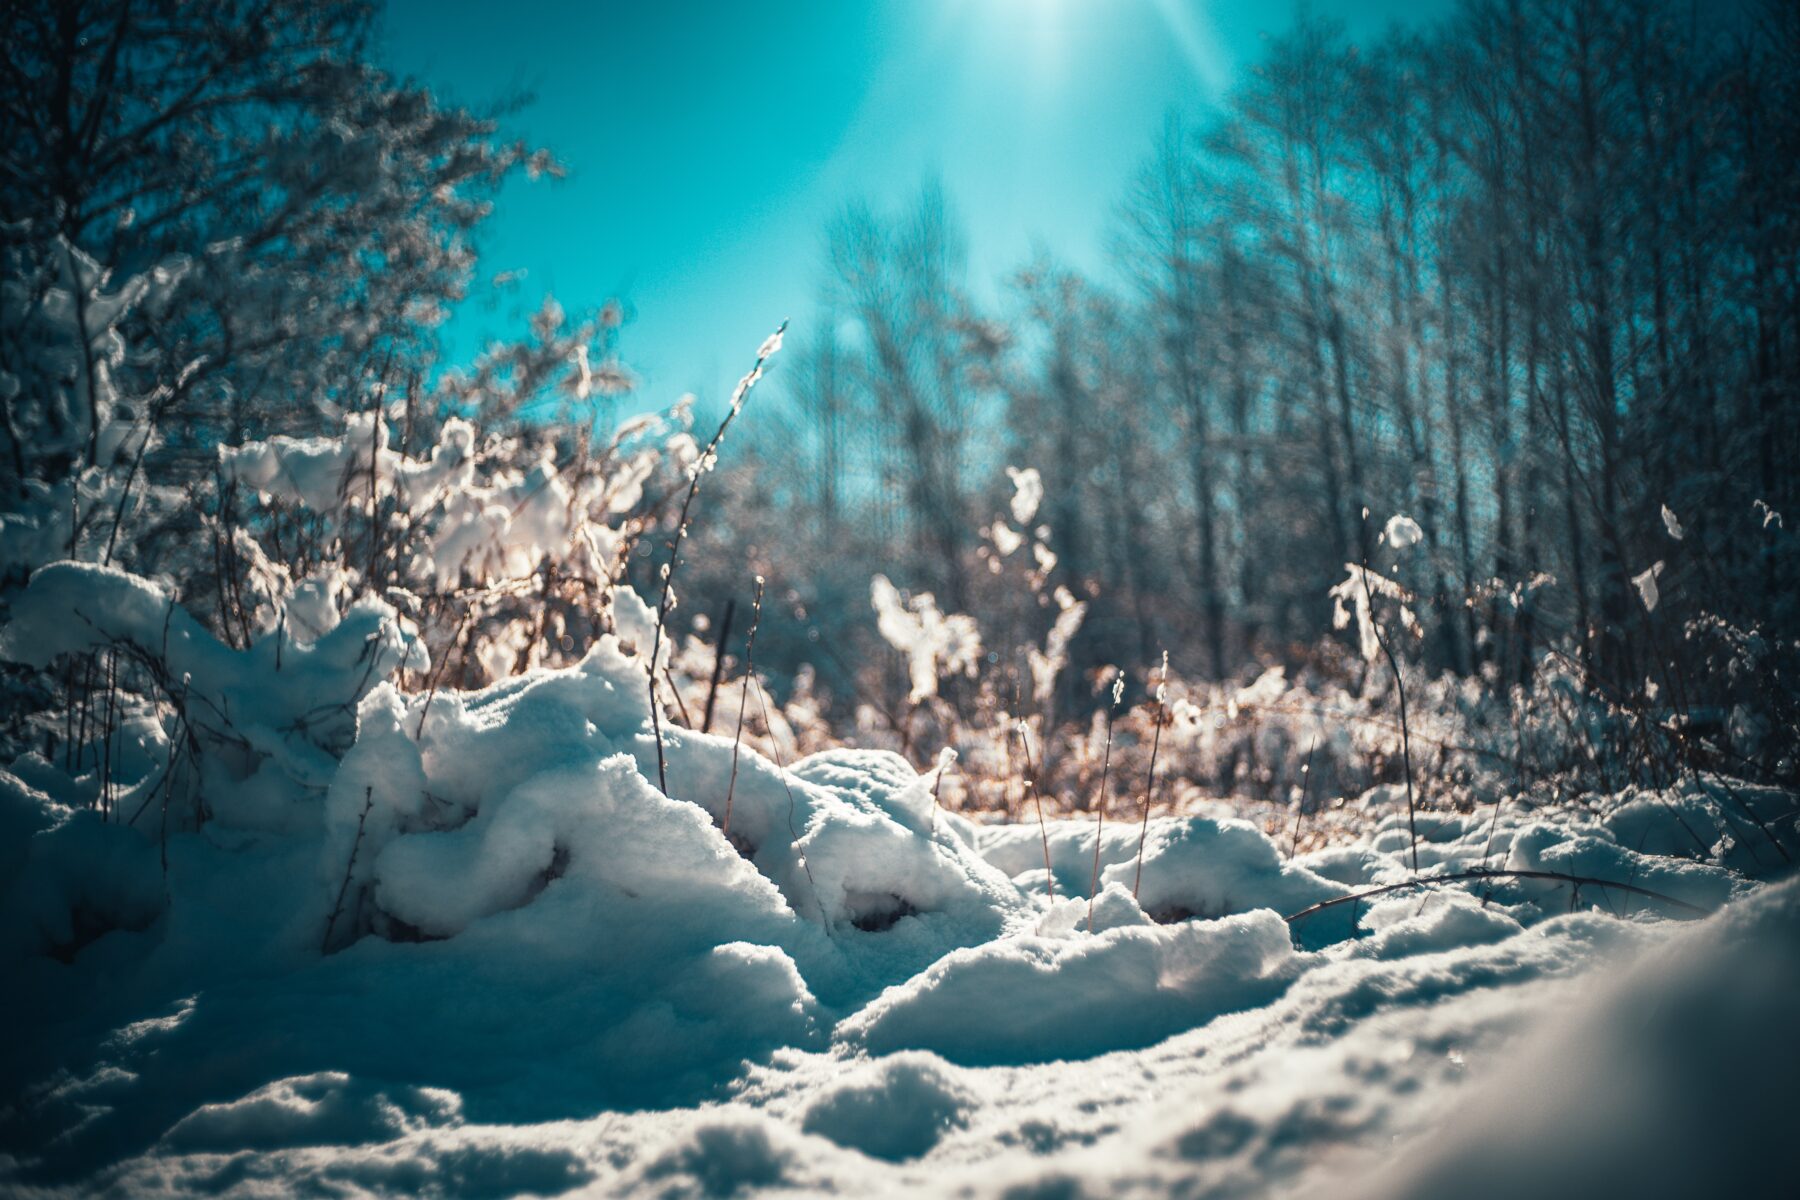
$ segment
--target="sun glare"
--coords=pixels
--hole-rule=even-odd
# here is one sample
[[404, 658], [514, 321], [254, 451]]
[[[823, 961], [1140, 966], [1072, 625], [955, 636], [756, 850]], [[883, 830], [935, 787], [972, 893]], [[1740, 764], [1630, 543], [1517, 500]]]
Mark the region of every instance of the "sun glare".
[[954, 8], [964, 36], [980, 49], [983, 59], [1012, 60], [1031, 85], [1043, 88], [1063, 85], [1083, 44], [1117, 21], [1153, 26], [1156, 36], [1172, 43], [1197, 79], [1211, 90], [1221, 89], [1228, 80], [1227, 58], [1205, 5], [1197, 0], [964, 0]]

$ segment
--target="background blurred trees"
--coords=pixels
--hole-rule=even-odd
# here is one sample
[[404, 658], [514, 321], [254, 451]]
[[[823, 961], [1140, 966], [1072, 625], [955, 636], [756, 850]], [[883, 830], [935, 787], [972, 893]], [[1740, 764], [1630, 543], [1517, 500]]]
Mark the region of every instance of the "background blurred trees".
[[[1671, 0], [1469, 0], [1439, 26], [1356, 46], [1333, 24], [1303, 14], [1229, 99], [1195, 126], [1168, 125], [1120, 212], [1118, 291], [1043, 257], [1010, 280], [995, 313], [973, 310], [940, 192], [897, 219], [853, 207], [829, 235], [828, 319], [794, 336], [806, 365], [776, 378], [796, 403], [768, 416], [740, 497], [780, 477], [782, 538], [759, 545], [759, 560], [829, 640], [867, 637], [862, 580], [877, 569], [999, 629], [1024, 629], [1042, 598], [979, 576], [985, 523], [1005, 509], [1007, 464], [1040, 468], [1058, 577], [1093, 604], [1074, 661], [1147, 664], [1166, 645], [1183, 674], [1223, 676], [1316, 642], [1329, 628], [1324, 592], [1352, 561], [1394, 570], [1429, 618], [1414, 654], [1429, 666], [1516, 682], [1549, 647], [1577, 658], [1604, 689], [1654, 691], [1651, 664], [1680, 658], [1684, 622], [1704, 611], [1746, 628], [1792, 630], [1800, 561], [1777, 513], [1793, 520], [1800, 435], [1800, 161], [1792, 112], [1800, 73], [1800, 15], [1775, 1], [1717, 15]], [[1423, 543], [1400, 554], [1376, 544], [1383, 520], [1398, 511], [1418, 519]], [[1660, 606], [1649, 612], [1632, 581], [1661, 562]]]

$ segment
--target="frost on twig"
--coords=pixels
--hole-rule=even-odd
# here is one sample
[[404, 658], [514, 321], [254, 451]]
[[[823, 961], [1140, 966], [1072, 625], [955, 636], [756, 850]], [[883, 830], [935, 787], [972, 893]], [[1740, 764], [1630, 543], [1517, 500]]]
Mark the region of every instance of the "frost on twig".
[[703, 477], [716, 464], [718, 448], [751, 391], [762, 377], [767, 360], [779, 349], [787, 324], [786, 320], [762, 343], [752, 369], [738, 382], [726, 415], [708, 443], [689, 469], [689, 482], [676, 523], [668, 558], [661, 568], [661, 593], [657, 607], [651, 654], [646, 662], [652, 730], [656, 745], [659, 789], [667, 796], [667, 773], [658, 696], [657, 665], [661, 656], [667, 620], [675, 605], [673, 577], [680, 560], [681, 547], [689, 528], [692, 507]]
[[1372, 608], [1372, 597], [1379, 596], [1394, 601], [1403, 628], [1415, 638], [1422, 637], [1422, 630], [1416, 616], [1409, 606], [1413, 599], [1411, 593], [1395, 581], [1359, 564], [1346, 563], [1346, 578], [1328, 590], [1333, 603], [1333, 628], [1341, 630], [1347, 628], [1354, 615], [1359, 637], [1359, 650], [1364, 660], [1373, 662], [1381, 651]]
[[939, 679], [944, 675], [960, 673], [973, 678], [982, 652], [981, 632], [973, 617], [963, 614], [944, 614], [939, 610], [932, 592], [916, 593], [908, 603], [886, 576], [878, 574], [871, 579], [871, 599], [877, 614], [879, 632], [888, 643], [907, 657], [910, 684], [909, 703], [916, 705], [938, 694]]
[[1665, 503], [1661, 508], [1661, 517], [1668, 535], [1676, 541], [1683, 540], [1685, 535], [1683, 527], [1676, 515]]
[[1084, 620], [1087, 606], [1085, 602], [1077, 600], [1066, 587], [1058, 586], [1053, 593], [1059, 612], [1046, 638], [1043, 650], [1032, 647], [1028, 648], [1028, 663], [1033, 683], [1033, 698], [1040, 705], [1047, 703], [1054, 689], [1056, 679], [1068, 660], [1068, 646]]
[[1394, 514], [1386, 524], [1380, 539], [1394, 549], [1405, 549], [1417, 544], [1423, 539], [1423, 531], [1415, 520], [1403, 514]]
[[1658, 580], [1665, 568], [1665, 563], [1659, 560], [1650, 567], [1632, 577], [1632, 581], [1647, 612], [1654, 612], [1660, 600]]
[[1010, 509], [1014, 519], [1020, 526], [1028, 526], [1036, 513], [1044, 495], [1044, 489], [1040, 474], [1035, 468], [1016, 468], [1008, 465], [1006, 472], [1014, 487], [1014, 494], [1010, 501]]

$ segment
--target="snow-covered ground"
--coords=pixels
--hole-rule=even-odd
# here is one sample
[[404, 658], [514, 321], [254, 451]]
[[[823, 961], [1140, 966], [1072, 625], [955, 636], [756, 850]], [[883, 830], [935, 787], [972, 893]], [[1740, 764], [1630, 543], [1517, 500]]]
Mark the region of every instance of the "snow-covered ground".
[[661, 794], [640, 649], [648, 611], [624, 594], [617, 626], [575, 669], [532, 671], [476, 693], [399, 690], [386, 681], [415, 651], [388, 608], [368, 600], [306, 644], [279, 629], [241, 653], [217, 643], [151, 582], [70, 563], [41, 571], [15, 605], [0, 650], [18, 662], [124, 643], [157, 649], [204, 740], [205, 824], [155, 820], [172, 751], [163, 724], [124, 721], [111, 808], [138, 821], [105, 823], [87, 802], [96, 783], [29, 754], [0, 776], [0, 1188], [17, 1195], [769, 1194], [1571, 1196], [1792, 1195], [1793, 1088], [1800, 1077], [1800, 888], [1782, 883], [1738, 812], [1704, 789], [1619, 795], [1553, 818], [1523, 802], [1470, 814], [1421, 813], [1417, 865], [1428, 876], [1498, 868], [1609, 880], [1637, 891], [1512, 876], [1394, 892], [1287, 920], [1311, 905], [1413, 876], [1405, 809], [1372, 820], [1364, 839], [1291, 859], [1256, 827], [1219, 812], [1147, 823], [1113, 821], [1098, 847], [1088, 822], [981, 826], [937, 808], [933, 780], [890, 753], [835, 750], [782, 766], [727, 738], [664, 727], [669, 795]]

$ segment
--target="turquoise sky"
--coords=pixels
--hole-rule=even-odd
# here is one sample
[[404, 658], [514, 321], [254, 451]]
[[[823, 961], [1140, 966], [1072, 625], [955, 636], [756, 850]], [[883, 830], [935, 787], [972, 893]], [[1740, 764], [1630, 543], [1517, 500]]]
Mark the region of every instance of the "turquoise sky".
[[[558, 153], [572, 171], [569, 180], [510, 185], [486, 233], [481, 286], [448, 327], [454, 353], [467, 357], [486, 335], [516, 332], [547, 289], [572, 311], [620, 295], [633, 311], [622, 354], [644, 380], [637, 407], [662, 407], [687, 390], [712, 398], [731, 386], [767, 332], [786, 316], [803, 332], [822, 276], [822, 229], [833, 213], [856, 196], [890, 208], [909, 203], [929, 177], [941, 180], [966, 233], [977, 296], [1041, 245], [1080, 267], [1106, 274], [1111, 217], [1168, 113], [1197, 114], [1257, 58], [1265, 34], [1286, 27], [1295, 9], [1283, 0], [832, 0], [495, 3], [491, 0], [389, 0], [384, 60], [452, 100], [481, 107], [526, 91], [536, 96], [508, 127]], [[1312, 11], [1345, 20], [1354, 36], [1445, 11], [1448, 0], [1314, 0]], [[526, 277], [510, 291], [494, 292], [484, 280], [521, 267]]]

